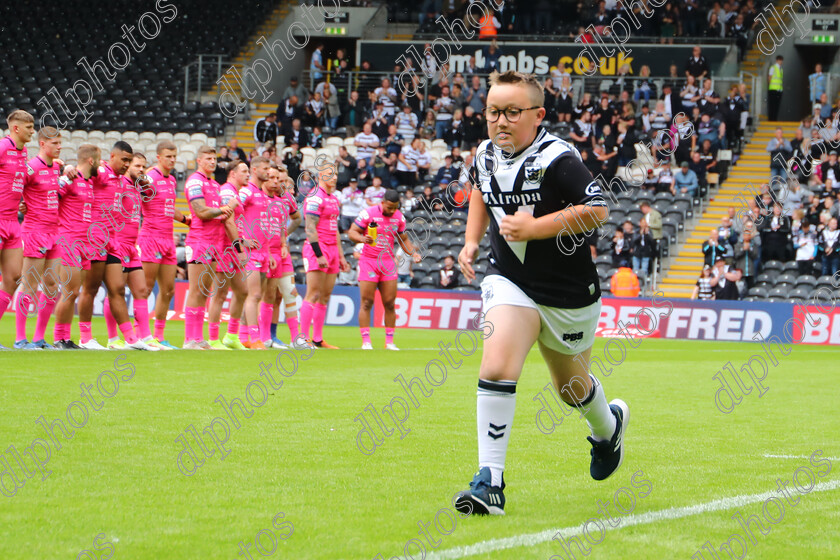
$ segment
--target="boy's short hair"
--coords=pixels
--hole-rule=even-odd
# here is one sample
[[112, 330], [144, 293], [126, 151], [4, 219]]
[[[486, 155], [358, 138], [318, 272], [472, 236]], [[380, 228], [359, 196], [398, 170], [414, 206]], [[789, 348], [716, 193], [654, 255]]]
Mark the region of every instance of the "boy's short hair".
[[527, 87], [532, 93], [532, 99], [535, 105], [544, 106], [545, 100], [544, 88], [534, 74], [530, 74], [514, 71], [508, 71], [501, 73], [494, 71], [489, 75], [489, 83], [490, 87], [502, 84], [512, 84], [514, 85], [521, 84]]

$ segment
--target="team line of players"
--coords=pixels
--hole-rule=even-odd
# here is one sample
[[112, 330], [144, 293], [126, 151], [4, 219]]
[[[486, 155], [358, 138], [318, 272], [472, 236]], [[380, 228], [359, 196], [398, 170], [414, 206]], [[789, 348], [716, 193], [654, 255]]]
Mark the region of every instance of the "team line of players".
[[[233, 165], [224, 186], [213, 181], [217, 155], [212, 147], [201, 146], [196, 157], [197, 171], [186, 180], [185, 192], [192, 214], [182, 214], [176, 207], [175, 144], [165, 141], [157, 145], [156, 164], [149, 168], [145, 155], [133, 152], [129, 143], [116, 142], [106, 162], [97, 146], [81, 145], [76, 154], [77, 165], [63, 169], [59, 131], [48, 126], [38, 131], [39, 155], [27, 161], [26, 145], [35, 133], [33, 116], [19, 109], [8, 116], [9, 135], [0, 141], [0, 320], [9, 306], [18, 284], [15, 349], [105, 349], [92, 335], [93, 300], [104, 281], [107, 293], [104, 312], [109, 336], [108, 347], [158, 351], [176, 348], [164, 336], [176, 275], [174, 221], [189, 225], [186, 248], [189, 283], [185, 308], [184, 349], [259, 349], [286, 346], [275, 334], [282, 301], [292, 347], [336, 348], [324, 342], [322, 334], [329, 300], [339, 270], [347, 270], [337, 226], [341, 206], [334, 194], [338, 174], [331, 167], [317, 169], [318, 184], [304, 201], [306, 237], [302, 253], [308, 291], [298, 310], [293, 261], [286, 239], [303, 222], [287, 172], [263, 157]], [[380, 204], [362, 211], [347, 234], [353, 242], [365, 244], [359, 264], [361, 301], [359, 317], [363, 348], [370, 349], [370, 313], [377, 288], [385, 309], [386, 348], [398, 350], [394, 343], [396, 285], [395, 240], [418, 263], [421, 257], [407, 237], [397, 191], [388, 191]], [[221, 313], [229, 292], [231, 296], [227, 334], [220, 340]], [[153, 334], [149, 324], [148, 297], [158, 283]], [[71, 338], [72, 316], [78, 303], [80, 345]], [[33, 343], [27, 339], [27, 319], [33, 307], [37, 315]], [[124, 295], [127, 286], [133, 295], [134, 324], [130, 320]], [[55, 317], [53, 346], [43, 338], [53, 312]], [[205, 314], [209, 311], [209, 341], [204, 338]], [[18, 224], [17, 211], [24, 211], [23, 224]]]

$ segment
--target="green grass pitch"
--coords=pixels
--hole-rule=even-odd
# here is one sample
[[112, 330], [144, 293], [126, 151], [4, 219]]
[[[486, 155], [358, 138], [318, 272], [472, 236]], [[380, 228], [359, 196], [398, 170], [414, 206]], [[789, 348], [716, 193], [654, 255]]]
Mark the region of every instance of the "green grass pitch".
[[[597, 501], [612, 503], [623, 487], [636, 497], [632, 512], [622, 517], [609, 505], [610, 516], [627, 524], [605, 532], [586, 558], [623, 559], [692, 558], [707, 541], [718, 550], [734, 534], [745, 535], [734, 514], [758, 515], [770, 532], [747, 543], [749, 559], [840, 558], [840, 448], [836, 404], [840, 379], [837, 348], [798, 346], [764, 380], [769, 390], [760, 398], [755, 389], [728, 415], [714, 406], [715, 374], [728, 360], [737, 368], [761, 348], [753, 344], [644, 340], [603, 383], [608, 399], [622, 397], [631, 409], [624, 465], [609, 480], [598, 483], [590, 479], [586, 422], [570, 415], [548, 436], [536, 429], [535, 417], [540, 405], [533, 399], [549, 380], [538, 350], [531, 352], [517, 390], [517, 408], [507, 460], [506, 516], [447, 520], [453, 494], [466, 487], [476, 468], [475, 397], [480, 351], [449, 370], [444, 382], [411, 408], [402, 440], [398, 430], [367, 456], [355, 444], [361, 424], [353, 421], [369, 403], [380, 410], [395, 396], [406, 396], [394, 376], [423, 376], [426, 363], [438, 357], [437, 344], [452, 342], [456, 331], [397, 330], [398, 353], [384, 351], [382, 329], [373, 330], [375, 351], [362, 353], [357, 328], [326, 328], [327, 341], [353, 350], [317, 351], [289, 377], [273, 376], [284, 383], [231, 432], [224, 461], [217, 449], [191, 477], [181, 473], [175, 460], [183, 446], [175, 441], [191, 425], [200, 433], [214, 418], [226, 416], [216, 397], [245, 399], [246, 385], [260, 377], [260, 362], [273, 366], [277, 352], [124, 352], [136, 371], [102, 407], [68, 440], [55, 430], [61, 449], [52, 444], [46, 480], [39, 471], [26, 479], [9, 449], [22, 453], [35, 439], [47, 437], [37, 418], [66, 419], [67, 406], [82, 399], [80, 384], [95, 385], [101, 371], [112, 370], [119, 352], [2, 352], [0, 360], [0, 470], [8, 463], [22, 485], [12, 497], [0, 494], [0, 559], [32, 558], [203, 559], [265, 558], [342, 559], [404, 558], [406, 542], [417, 538], [438, 557], [512, 559], [570, 558], [560, 541], [532, 536], [544, 531], [579, 527], [590, 518], [602, 518]], [[784, 518], [770, 526], [757, 499], [740, 505], [730, 499], [776, 491], [778, 479], [789, 481], [801, 466], [803, 486], [809, 469], [818, 483], [834, 487], [801, 495], [795, 508], [784, 502]], [[819, 448], [831, 462], [831, 473], [810, 464], [808, 457]], [[9, 345], [14, 321], [8, 315], [0, 326], [0, 341]], [[178, 345], [182, 322], [169, 324], [170, 341]], [[722, 503], [675, 516], [683, 507]], [[605, 339], [596, 339], [594, 353], [601, 357]], [[93, 332], [104, 334], [104, 322], [96, 320]], [[597, 540], [598, 530], [590, 523], [591, 539]], [[420, 535], [426, 525], [432, 542]], [[34, 468], [27, 453], [23, 466]], [[407, 549], [419, 560], [418, 547]], [[12, 487], [8, 473], [1, 482]]]

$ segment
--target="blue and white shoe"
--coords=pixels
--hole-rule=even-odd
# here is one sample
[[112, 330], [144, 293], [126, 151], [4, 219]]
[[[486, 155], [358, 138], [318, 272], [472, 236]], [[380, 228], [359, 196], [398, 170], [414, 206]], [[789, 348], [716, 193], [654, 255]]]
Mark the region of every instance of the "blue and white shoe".
[[620, 399], [614, 399], [610, 404], [610, 408], [616, 419], [616, 429], [610, 440], [598, 442], [590, 436], [586, 438], [592, 444], [591, 455], [590, 473], [593, 479], [601, 481], [612, 475], [622, 465], [624, 453], [623, 437], [629, 422], [629, 409], [626, 403]]
[[0, 351], [5, 351], [10, 350], [9, 348], [4, 346], [5, 345], [0, 344]]
[[272, 337], [271, 341], [273, 349], [274, 348], [289, 348], [289, 346], [277, 337]]
[[15, 341], [14, 345], [14, 349], [21, 350], [27, 350], [32, 349], [31, 344], [28, 340], [29, 339], [24, 339], [19, 341]]
[[166, 349], [174, 350], [175, 349], [181, 349], [173, 345], [166, 340], [159, 340], [155, 339], [158, 345], [165, 348]]
[[39, 349], [49, 350], [53, 350], [55, 349], [52, 345], [48, 343], [43, 339], [36, 341], [32, 341], [34, 342], [30, 343]]
[[491, 485], [492, 478], [490, 467], [482, 467], [470, 483], [470, 489], [457, 494], [454, 505], [458, 512], [469, 515], [473, 514], [480, 515], [504, 515], [505, 498], [503, 491], [505, 487], [503, 474], [501, 487]]

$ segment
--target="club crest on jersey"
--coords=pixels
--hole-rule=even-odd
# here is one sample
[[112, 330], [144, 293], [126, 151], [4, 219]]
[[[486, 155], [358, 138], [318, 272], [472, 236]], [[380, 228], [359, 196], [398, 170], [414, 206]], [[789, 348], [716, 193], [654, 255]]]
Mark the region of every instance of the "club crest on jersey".
[[542, 166], [535, 162], [531, 163], [525, 165], [524, 170], [525, 182], [535, 184], [541, 183], [544, 174], [544, 170]]

